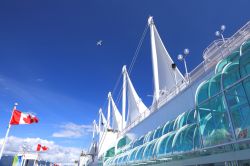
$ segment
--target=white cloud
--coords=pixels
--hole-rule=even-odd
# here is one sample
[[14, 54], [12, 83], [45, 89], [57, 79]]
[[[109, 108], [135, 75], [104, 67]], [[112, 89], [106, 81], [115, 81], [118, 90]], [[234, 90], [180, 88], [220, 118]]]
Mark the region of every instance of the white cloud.
[[36, 82], [43, 82], [45, 80], [42, 78], [38, 78], [37, 77]]
[[[39, 138], [22, 138], [18, 137], [10, 136], [7, 141], [5, 147], [4, 154], [9, 154], [13, 155], [21, 151], [24, 144], [28, 145], [30, 150], [28, 151], [34, 152], [36, 149], [37, 144], [41, 144], [48, 147], [49, 149], [48, 151], [40, 154], [40, 159], [58, 163], [69, 163], [74, 162], [74, 161], [79, 159], [80, 154], [82, 150], [79, 148], [69, 147], [65, 147], [55, 144], [54, 142]], [[3, 142], [3, 141], [3, 137], [0, 141], [1, 147]]]
[[62, 129], [58, 132], [56, 132], [52, 134], [53, 137], [66, 138], [78, 138], [88, 134], [92, 132], [92, 126], [90, 125], [78, 125], [74, 123], [67, 123], [58, 127], [60, 127]]

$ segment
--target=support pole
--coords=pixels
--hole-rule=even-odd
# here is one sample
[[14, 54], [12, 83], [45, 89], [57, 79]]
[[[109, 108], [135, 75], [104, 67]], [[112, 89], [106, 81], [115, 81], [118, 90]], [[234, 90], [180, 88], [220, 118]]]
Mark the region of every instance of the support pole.
[[95, 134], [95, 129], [96, 131], [95, 126], [95, 119], [93, 122], [93, 127], [92, 136], [92, 140], [94, 140]]
[[11, 126], [11, 124], [10, 124], [13, 114], [14, 110], [16, 110], [16, 106], [19, 104], [15, 103], [14, 106], [13, 111], [12, 109], [12, 114], [9, 122], [6, 134], [4, 139], [3, 142], [0, 153], [0, 160], [1, 160], [5, 146], [6, 142], [8, 138], [9, 133]]
[[1, 160], [3, 153], [6, 142], [8, 137], [11, 126], [9, 123], [7, 130], [4, 140], [2, 146], [0, 153], [0, 160]]
[[104, 123], [102, 121], [102, 108], [100, 108], [99, 111], [99, 120], [98, 124], [99, 122], [98, 127], [98, 133], [102, 132], [101, 131], [101, 126], [102, 124], [100, 123]]
[[107, 129], [111, 129], [111, 92], [109, 92], [108, 95], [108, 108], [107, 121]]
[[151, 15], [148, 20], [148, 24], [150, 27], [151, 43], [152, 59], [153, 66], [154, 82], [154, 97], [156, 102], [158, 101], [159, 97], [160, 94], [158, 93], [160, 92], [159, 87], [159, 79], [158, 68], [157, 53], [156, 49], [155, 34], [155, 30], [153, 18]]
[[34, 159], [34, 163], [33, 166], [38, 166], [39, 154], [39, 152], [37, 152], [37, 156], [35, 160]]
[[126, 85], [127, 87], [126, 83], [127, 85], [126, 76], [126, 66], [124, 65], [122, 69], [123, 77], [123, 88], [122, 103], [122, 129], [126, 128], [125, 127], [125, 120], [126, 122], [125, 118], [126, 106], [126, 90], [127, 92]]

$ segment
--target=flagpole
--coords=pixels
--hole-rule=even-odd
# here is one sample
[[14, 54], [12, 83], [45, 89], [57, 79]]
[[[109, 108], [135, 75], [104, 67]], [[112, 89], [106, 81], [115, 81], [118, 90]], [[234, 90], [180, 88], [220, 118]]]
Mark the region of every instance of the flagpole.
[[4, 139], [3, 142], [0, 153], [0, 160], [1, 160], [3, 153], [6, 142], [8, 137], [11, 126], [11, 124], [10, 124], [13, 114], [14, 110], [16, 110], [16, 108], [18, 104], [19, 103], [15, 103], [14, 106], [13, 111], [12, 109], [12, 114], [9, 122], [6, 134]]
[[38, 166], [39, 153], [37, 150], [37, 156], [34, 162], [33, 166]]

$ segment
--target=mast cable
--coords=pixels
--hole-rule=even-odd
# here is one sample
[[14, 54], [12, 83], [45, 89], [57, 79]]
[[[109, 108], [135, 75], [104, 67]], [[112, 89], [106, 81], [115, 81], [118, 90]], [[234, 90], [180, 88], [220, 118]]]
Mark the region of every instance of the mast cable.
[[[136, 49], [130, 65], [128, 69], [128, 73], [130, 76], [130, 72], [131, 73], [135, 63], [137, 59], [142, 45], [146, 35], [147, 31], [149, 27], [147, 23], [146, 25], [143, 32], [138, 44], [137, 48]], [[118, 96], [116, 100], [116, 103], [119, 104], [120, 100], [122, 95], [121, 94], [123, 88], [121, 87], [119, 91]]]

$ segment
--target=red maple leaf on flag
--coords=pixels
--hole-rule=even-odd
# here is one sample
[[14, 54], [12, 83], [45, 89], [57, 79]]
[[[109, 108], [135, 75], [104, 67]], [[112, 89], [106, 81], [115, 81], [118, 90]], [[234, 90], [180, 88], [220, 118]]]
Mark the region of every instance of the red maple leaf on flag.
[[23, 120], [24, 122], [29, 124], [33, 123], [37, 123], [38, 121], [39, 120], [35, 117], [30, 116], [32, 115], [28, 115], [28, 116], [23, 118]]
[[38, 144], [37, 147], [37, 151], [47, 151], [49, 148], [45, 146], [43, 146], [40, 144]]
[[31, 116], [29, 114], [28, 116], [23, 118], [23, 121], [26, 123], [30, 124], [32, 120], [31, 121]]
[[45, 151], [49, 150], [48, 149], [48, 147], [44, 146], [42, 146], [42, 150]]

